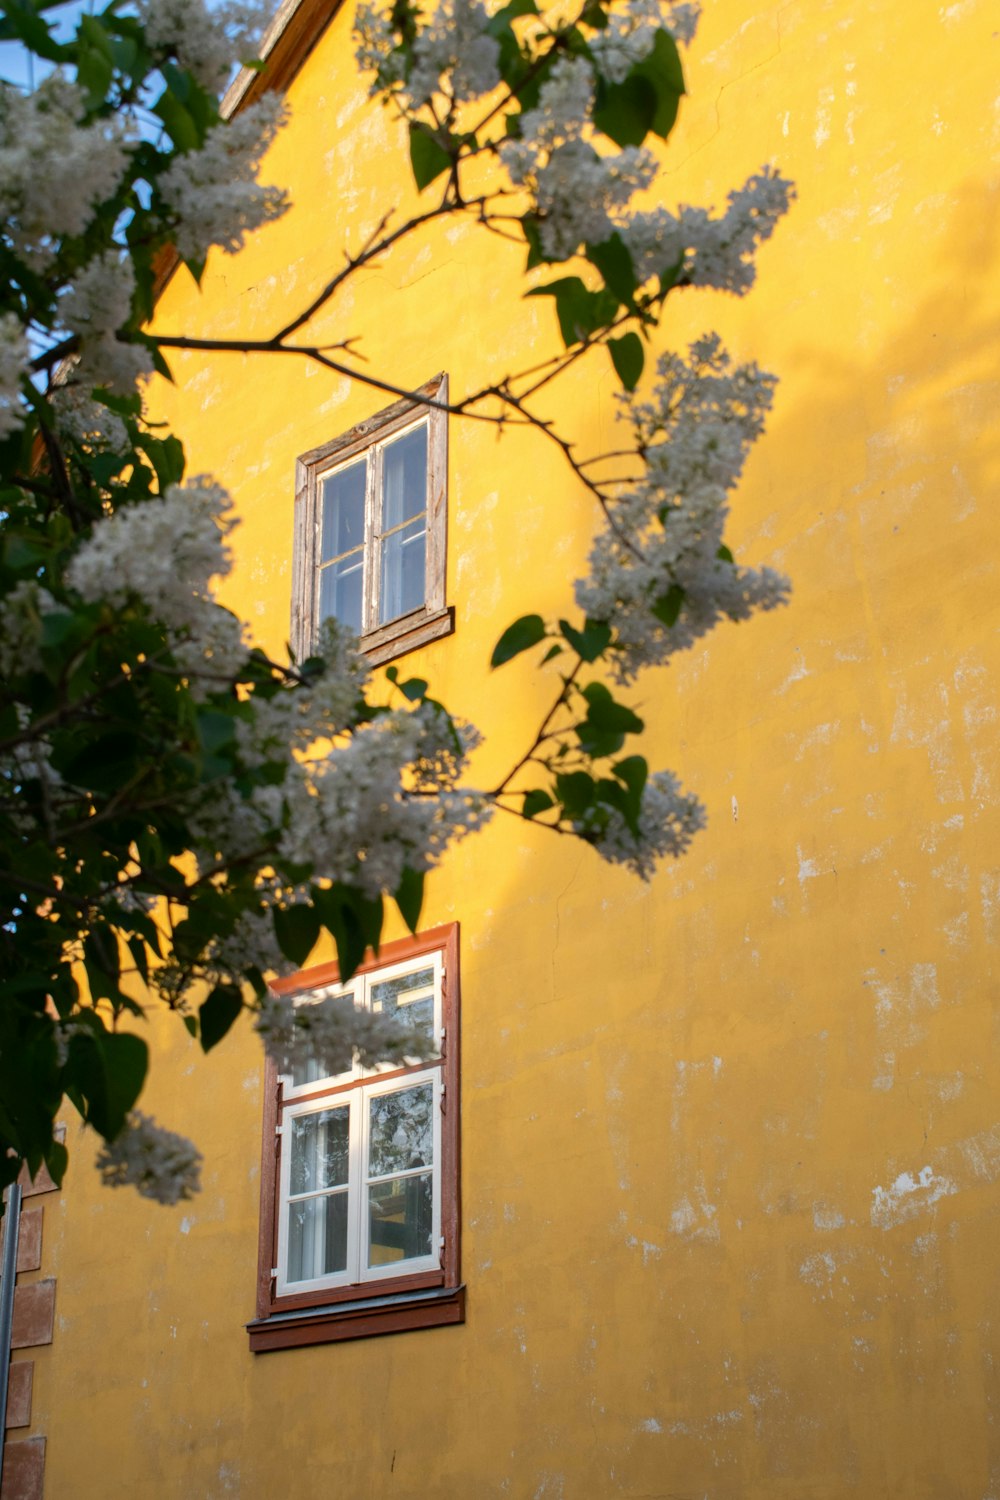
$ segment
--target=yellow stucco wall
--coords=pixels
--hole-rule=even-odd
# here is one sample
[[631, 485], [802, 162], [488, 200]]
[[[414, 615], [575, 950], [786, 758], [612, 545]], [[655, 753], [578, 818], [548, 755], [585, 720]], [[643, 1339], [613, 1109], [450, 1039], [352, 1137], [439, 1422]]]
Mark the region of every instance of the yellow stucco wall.
[[[206, 1060], [171, 1018], [150, 1021], [157, 1057], [147, 1102], [156, 1117], [196, 1138], [207, 1158], [199, 1201], [172, 1212], [99, 1188], [73, 1124], [69, 1187], [46, 1211], [45, 1274], [58, 1276], [55, 1342], [37, 1358], [33, 1431], [47, 1433], [49, 1499], [307, 1496], [538, 1500], [1000, 1498], [997, 1404], [1000, 1123], [993, 1073], [1000, 918], [997, 535], [1000, 338], [998, 14], [988, 0], [714, 2], [689, 57], [687, 100], [662, 179], [666, 202], [713, 202], [772, 159], [798, 182], [798, 205], [761, 256], [759, 286], [745, 302], [689, 292], [671, 302], [665, 334], [676, 343], [710, 328], [781, 376], [777, 408], [733, 509], [737, 555], [789, 571], [796, 589], [789, 609], [713, 636], [639, 688], [654, 762], [676, 768], [707, 802], [711, 823], [687, 857], [646, 888], [569, 843], [503, 819], [456, 850], [430, 882], [425, 922], [462, 921], [465, 1327], [252, 1358], [242, 1325], [253, 1315], [262, 1067], [248, 1027]], [[519, 663], [486, 682], [483, 667], [498, 631], [521, 611], [565, 606], [594, 515], [542, 441], [452, 421], [448, 592], [457, 634], [407, 660], [488, 737], [475, 771], [485, 784], [522, 744], [546, 694]], [[386, 115], [362, 101], [342, 15], [290, 90], [294, 122], [271, 151], [265, 177], [287, 183], [298, 207], [235, 259], [213, 259], [200, 298], [179, 274], [162, 300], [161, 329], [264, 336], [309, 295], [393, 198], [405, 202], [405, 161]], [[155, 397], [187, 441], [191, 471], [212, 470], [234, 489], [243, 519], [229, 599], [274, 650], [287, 638], [294, 459], [386, 402], [297, 361], [176, 358], [178, 389]], [[519, 254], [473, 233], [441, 228], [362, 279], [322, 330], [332, 339], [362, 333], [371, 368], [408, 388], [447, 368], [455, 395], [554, 347], [550, 308], [518, 301]], [[587, 444], [607, 443], [614, 383], [598, 359], [547, 406]]]

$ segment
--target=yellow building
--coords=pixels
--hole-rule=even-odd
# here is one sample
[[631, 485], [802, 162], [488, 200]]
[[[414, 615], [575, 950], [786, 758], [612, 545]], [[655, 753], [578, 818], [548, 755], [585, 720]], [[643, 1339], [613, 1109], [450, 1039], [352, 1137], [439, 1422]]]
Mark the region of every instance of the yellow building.
[[[999, 1500], [1000, 1117], [993, 1078], [1000, 927], [997, 533], [1000, 285], [996, 10], [988, 0], [718, 2], [708, 7], [686, 66], [689, 90], [660, 181], [668, 202], [712, 203], [772, 160], [797, 183], [798, 203], [760, 256], [758, 286], [743, 302], [689, 290], [671, 300], [663, 332], [673, 348], [708, 329], [782, 378], [775, 412], [735, 503], [730, 539], [740, 560], [783, 568], [795, 585], [790, 607], [713, 635], [637, 688], [653, 764], [672, 766], [708, 805], [709, 825], [689, 854], [646, 886], [579, 845], [506, 818], [458, 846], [428, 882], [421, 947], [387, 950], [404, 1000], [443, 1011], [445, 1061], [402, 1081], [415, 1108], [448, 1084], [432, 1170], [398, 1125], [376, 1076], [319, 1099], [306, 1078], [285, 1098], [283, 1137], [323, 1124], [328, 1163], [384, 1106], [382, 1168], [348, 1184], [328, 1165], [325, 1230], [275, 1171], [275, 1093], [249, 1025], [205, 1060], [173, 1016], [150, 1019], [155, 1059], [145, 1107], [196, 1140], [206, 1157], [201, 1198], [175, 1212], [101, 1188], [73, 1120], [66, 1191], [41, 1195], [42, 1247], [18, 1284], [51, 1310], [51, 1341], [14, 1354], [33, 1367], [33, 1396], [7, 1446], [44, 1437], [47, 1500], [317, 1496], [460, 1500], [777, 1500]], [[309, 573], [293, 519], [332, 470], [363, 490], [407, 457], [398, 444], [430, 444], [441, 566], [416, 635], [381, 645], [485, 734], [473, 780], [492, 785], [528, 743], [551, 690], [520, 660], [490, 677], [484, 669], [499, 631], [522, 612], [565, 613], [596, 521], [591, 503], [538, 434], [384, 412], [394, 399], [297, 359], [182, 354], [156, 403], [185, 439], [191, 472], [214, 472], [237, 496], [241, 522], [227, 600], [276, 654], [289, 637], [294, 579]], [[163, 292], [157, 328], [220, 338], [269, 337], [394, 205], [413, 207], [405, 142], [356, 75], [348, 10], [291, 0], [270, 63], [292, 109], [263, 175], [288, 186], [295, 208], [233, 259], [212, 258], [200, 293], [182, 271]], [[558, 347], [551, 305], [521, 298], [523, 251], [442, 223], [365, 273], [313, 332], [329, 344], [361, 334], [369, 371], [408, 391], [446, 376], [453, 399]], [[586, 450], [610, 447], [616, 380], [603, 362], [583, 362], [553, 390], [548, 411]], [[370, 1191], [382, 1226], [366, 1249], [344, 1227]], [[293, 629], [309, 632], [302, 595]]]

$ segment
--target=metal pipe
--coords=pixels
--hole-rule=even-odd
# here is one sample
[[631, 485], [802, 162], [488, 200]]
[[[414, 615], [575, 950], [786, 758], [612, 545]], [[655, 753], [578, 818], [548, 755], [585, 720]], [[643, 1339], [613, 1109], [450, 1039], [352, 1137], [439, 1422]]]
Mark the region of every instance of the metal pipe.
[[2, 1269], [0, 1273], [0, 1483], [2, 1483], [3, 1461], [5, 1450], [8, 1383], [11, 1360], [11, 1342], [22, 1189], [16, 1182], [9, 1186], [6, 1203]]

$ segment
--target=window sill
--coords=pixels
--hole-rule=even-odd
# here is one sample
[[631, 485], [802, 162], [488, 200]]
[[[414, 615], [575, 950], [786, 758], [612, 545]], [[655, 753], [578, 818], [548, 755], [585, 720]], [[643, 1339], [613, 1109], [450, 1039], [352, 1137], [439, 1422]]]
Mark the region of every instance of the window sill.
[[246, 1325], [252, 1353], [263, 1353], [285, 1349], [465, 1323], [465, 1286], [452, 1288], [436, 1288], [390, 1296], [372, 1297], [350, 1303], [274, 1313], [268, 1317], [255, 1319]]
[[373, 666], [386, 662], [452, 633], [454, 629], [454, 609], [448, 607], [441, 609], [420, 609], [360, 637], [360, 649]]

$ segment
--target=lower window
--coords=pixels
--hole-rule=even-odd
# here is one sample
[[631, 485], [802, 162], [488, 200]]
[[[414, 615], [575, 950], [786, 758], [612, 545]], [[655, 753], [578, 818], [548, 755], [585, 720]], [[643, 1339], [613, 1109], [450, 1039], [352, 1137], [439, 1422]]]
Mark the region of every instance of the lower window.
[[464, 1321], [464, 1291], [459, 1280], [459, 1142], [458, 1115], [459, 983], [457, 924], [383, 947], [378, 958], [341, 986], [336, 965], [319, 966], [277, 986], [304, 1006], [335, 993], [362, 1009], [388, 1013], [421, 1036], [424, 1061], [370, 1069], [357, 1064], [339, 1076], [323, 1078], [315, 1064], [284, 1074], [267, 1062], [257, 1317], [248, 1325], [251, 1349], [257, 1352]]

